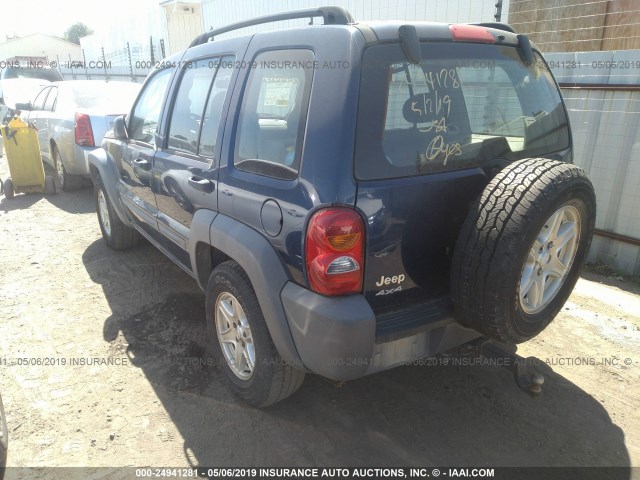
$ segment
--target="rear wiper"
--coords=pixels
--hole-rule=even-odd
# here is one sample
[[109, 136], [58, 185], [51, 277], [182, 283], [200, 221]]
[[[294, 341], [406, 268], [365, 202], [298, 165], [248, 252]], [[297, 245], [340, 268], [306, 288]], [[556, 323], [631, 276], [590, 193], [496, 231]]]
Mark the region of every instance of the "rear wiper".
[[493, 160], [498, 158], [512, 160], [513, 158], [513, 152], [507, 140], [504, 136], [489, 138], [482, 141], [480, 149], [478, 153], [478, 158], [483, 163], [486, 161]]

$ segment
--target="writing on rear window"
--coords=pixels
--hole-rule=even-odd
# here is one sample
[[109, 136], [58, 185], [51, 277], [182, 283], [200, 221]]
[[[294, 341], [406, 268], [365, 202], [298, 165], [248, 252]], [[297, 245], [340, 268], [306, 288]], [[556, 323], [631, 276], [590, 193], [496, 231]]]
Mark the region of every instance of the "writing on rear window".
[[547, 154], [568, 147], [568, 132], [566, 116], [559, 93], [545, 64], [541, 60], [525, 65], [514, 47], [488, 45], [424, 45], [420, 64], [409, 63], [398, 46], [389, 45], [370, 47], [365, 54], [359, 115], [370, 120], [358, 124], [358, 138], [355, 170], [357, 178], [366, 179], [399, 177], [471, 167], [498, 158], [509, 160]]

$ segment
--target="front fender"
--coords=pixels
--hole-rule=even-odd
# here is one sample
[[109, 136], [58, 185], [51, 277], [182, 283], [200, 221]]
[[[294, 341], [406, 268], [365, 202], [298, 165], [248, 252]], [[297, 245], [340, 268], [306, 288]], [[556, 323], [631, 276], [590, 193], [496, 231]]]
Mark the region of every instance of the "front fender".
[[121, 221], [126, 225], [134, 229], [134, 227], [127, 216], [125, 208], [122, 203], [116, 187], [119, 180], [119, 176], [113, 158], [102, 148], [97, 148], [88, 154], [88, 158], [92, 180], [95, 186], [97, 177], [99, 175], [108, 197], [113, 207]]

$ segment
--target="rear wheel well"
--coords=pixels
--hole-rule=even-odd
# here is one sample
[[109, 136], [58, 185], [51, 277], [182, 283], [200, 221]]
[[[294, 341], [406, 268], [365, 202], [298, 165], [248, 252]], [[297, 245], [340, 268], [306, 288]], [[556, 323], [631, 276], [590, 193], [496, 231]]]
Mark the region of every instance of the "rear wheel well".
[[[55, 170], [56, 167], [57, 169], [56, 164], [55, 151], [57, 150], [59, 154], [61, 162], [62, 160], [62, 153], [57, 147], [57, 145], [54, 139], [50, 139], [50, 154], [51, 164]], [[64, 166], [64, 161], [63, 164]]]
[[55, 170], [55, 162], [54, 153], [57, 148], [57, 144], [53, 138], [52, 137], [49, 141], [50, 147], [50, 160], [51, 164]]
[[220, 264], [226, 261], [233, 259], [218, 249], [204, 242], [199, 242], [196, 246], [195, 255], [196, 253], [196, 264], [198, 280], [201, 286], [206, 286], [212, 271]]

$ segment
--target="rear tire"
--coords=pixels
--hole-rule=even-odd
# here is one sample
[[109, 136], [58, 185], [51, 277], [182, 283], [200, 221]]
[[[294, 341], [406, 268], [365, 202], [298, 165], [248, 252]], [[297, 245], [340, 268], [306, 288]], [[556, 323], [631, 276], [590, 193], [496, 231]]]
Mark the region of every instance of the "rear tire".
[[293, 394], [303, 383], [305, 373], [285, 363], [279, 356], [273, 343], [253, 288], [244, 270], [235, 261], [226, 261], [214, 269], [208, 281], [206, 292], [206, 310], [207, 326], [210, 333], [212, 350], [232, 391], [251, 406], [266, 407], [282, 400]]
[[6, 417], [6, 413], [3, 404], [1, 396], [0, 397], [0, 433], [2, 440], [0, 443], [0, 480], [4, 480], [4, 474], [6, 469], [7, 457], [7, 451], [9, 442], [9, 438]]
[[7, 178], [4, 182], [3, 189], [5, 198], [9, 199], [13, 198], [15, 193], [14, 188], [13, 182], [12, 182], [11, 178]]
[[55, 181], [54, 177], [50, 175], [45, 175], [45, 194], [52, 195], [56, 194], [57, 192]]
[[82, 177], [77, 175], [68, 174], [62, 161], [61, 156], [57, 147], [54, 147], [53, 153], [54, 157], [54, 165], [56, 173], [56, 179], [61, 190], [66, 191], [71, 191], [80, 189], [82, 185]]
[[596, 201], [593, 186], [583, 171], [574, 165], [546, 159], [537, 158], [517, 161], [503, 169], [488, 185], [472, 207], [460, 232], [453, 256], [451, 290], [459, 322], [501, 342], [518, 343], [526, 341], [538, 334], [553, 320], [566, 301], [574, 287], [589, 250], [595, 224]]
[[96, 200], [96, 207], [99, 224], [104, 239], [109, 247], [115, 250], [125, 250], [133, 247], [137, 245], [139, 241], [139, 235], [136, 230], [125, 225], [118, 216], [113, 207], [107, 194], [100, 176], [98, 175], [95, 182], [94, 189], [94, 193]]

